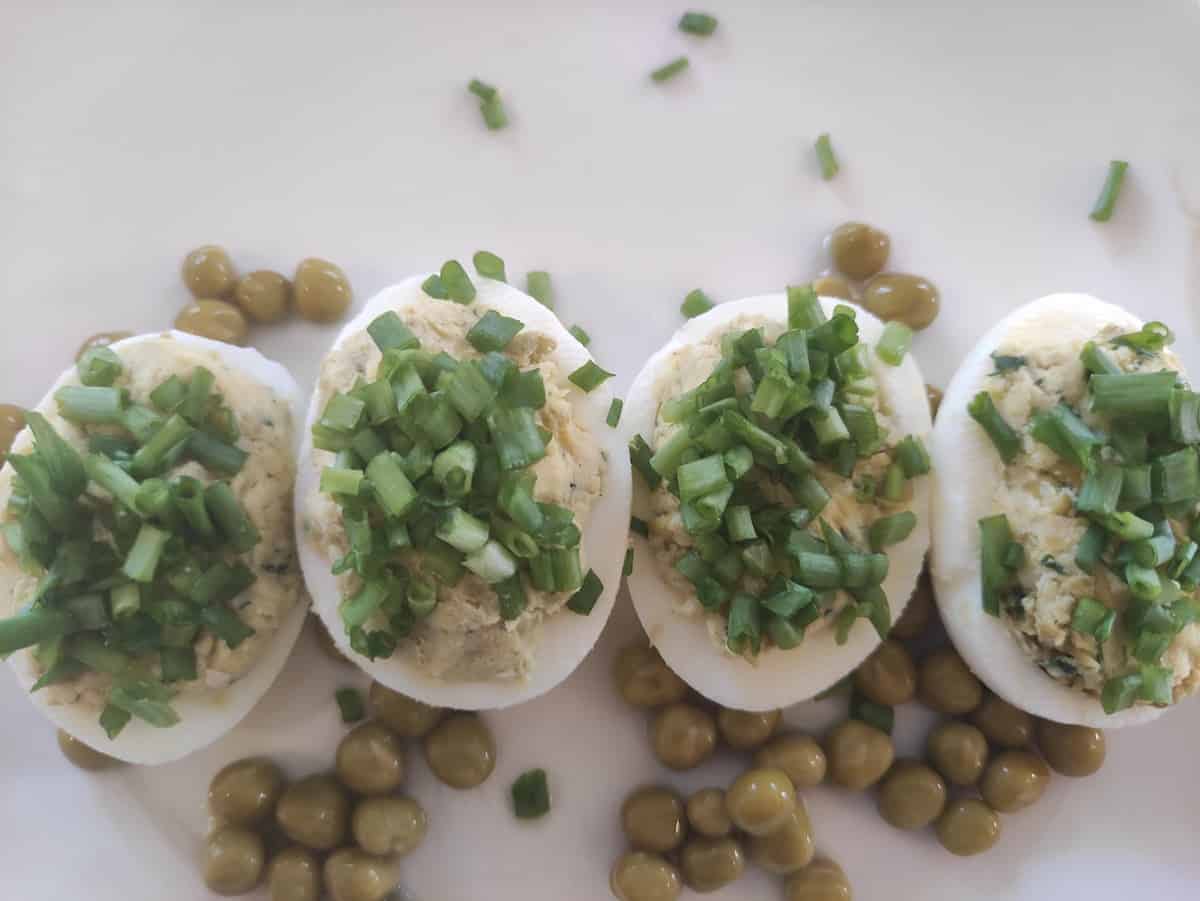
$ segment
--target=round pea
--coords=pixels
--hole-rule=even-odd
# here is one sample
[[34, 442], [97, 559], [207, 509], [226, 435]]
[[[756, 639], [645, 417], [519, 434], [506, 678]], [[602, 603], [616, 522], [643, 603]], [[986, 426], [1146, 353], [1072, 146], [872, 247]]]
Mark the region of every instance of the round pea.
[[850, 282], [841, 276], [831, 274], [814, 279], [811, 284], [815, 293], [820, 296], [831, 297], [851, 301], [855, 300], [854, 290]]
[[826, 776], [827, 762], [825, 752], [816, 740], [807, 735], [792, 734], [775, 737], [755, 754], [754, 763], [756, 767], [778, 769], [786, 773], [796, 788], [807, 788], [821, 784]]
[[780, 770], [755, 768], [747, 771], [737, 778], [727, 791], [726, 798], [727, 812], [736, 827], [752, 835], [767, 835], [786, 824], [796, 809], [797, 803], [795, 788], [785, 773]]
[[615, 862], [610, 875], [610, 887], [613, 895], [620, 901], [676, 901], [681, 892], [682, 880], [679, 871], [665, 859], [657, 855], [634, 851], [623, 855]]
[[854, 682], [857, 689], [870, 700], [878, 704], [893, 707], [912, 701], [916, 691], [916, 667], [909, 652], [898, 642], [890, 639], [882, 642], [879, 646], [855, 671]]
[[182, 266], [182, 278], [189, 291], [195, 298], [224, 298], [229, 296], [234, 289], [236, 277], [233, 264], [227, 252], [221, 247], [214, 245], [204, 245], [190, 252], [184, 259]]
[[102, 332], [91, 335], [80, 345], [74, 358], [77, 363], [89, 350], [106, 347], [132, 336], [132, 332], [124, 331], [113, 331], [111, 332]]
[[16, 405], [8, 404], [0, 404], [0, 466], [4, 463], [8, 452], [18, 434], [25, 426], [25, 411]]
[[1089, 727], [1060, 724], [1040, 719], [1035, 727], [1038, 745], [1046, 761], [1052, 769], [1062, 775], [1070, 777], [1083, 777], [1091, 775], [1100, 769], [1104, 762], [1106, 754], [1106, 741], [1102, 731]]
[[909, 640], [918, 638], [924, 633], [933, 617], [935, 604], [930, 576], [927, 567], [922, 573], [912, 594], [901, 615], [893, 625], [889, 635], [894, 638]]
[[347, 277], [341, 268], [330, 262], [316, 258], [307, 258], [299, 263], [293, 277], [293, 294], [298, 314], [307, 320], [324, 323], [336, 321], [344, 315], [352, 300], [352, 291]]
[[324, 879], [326, 888], [333, 901], [382, 901], [399, 886], [400, 876], [395, 860], [377, 857], [354, 848], [342, 848], [329, 856], [324, 863]]
[[321, 869], [317, 857], [310, 851], [294, 844], [275, 855], [268, 866], [267, 873], [270, 901], [319, 901], [321, 889]]
[[732, 831], [733, 825], [726, 808], [725, 791], [719, 788], [709, 787], [696, 792], [688, 798], [685, 807], [687, 820], [692, 830], [707, 838], [719, 838], [729, 835]]
[[717, 722], [720, 735], [731, 748], [744, 751], [757, 749], [766, 743], [775, 732], [781, 719], [781, 710], [775, 710], [756, 712], [741, 711], [728, 708], [720, 708], [717, 715]]
[[200, 299], [189, 303], [176, 317], [174, 325], [176, 329], [213, 340], [236, 345], [244, 345], [248, 331], [248, 324], [242, 312], [235, 306], [227, 301], [215, 299]]
[[57, 733], [57, 743], [62, 754], [70, 763], [80, 769], [88, 771], [99, 771], [122, 766], [125, 762], [98, 751], [61, 729]]
[[708, 711], [687, 703], [674, 703], [660, 710], [651, 723], [651, 737], [654, 753], [661, 763], [674, 770], [687, 770], [698, 766], [710, 759], [715, 752], [717, 741], [717, 729], [716, 720]]
[[943, 395], [943, 391], [934, 385], [926, 384], [926, 392], [932, 418], [936, 419], [939, 410]]
[[694, 838], [685, 844], [680, 855], [680, 866], [685, 884], [695, 891], [703, 893], [715, 891], [737, 880], [745, 870], [745, 857], [741, 844], [733, 837], [719, 838]]
[[886, 232], [862, 223], [847, 222], [834, 229], [828, 240], [829, 248], [834, 265], [841, 273], [855, 280], [865, 280], [879, 273], [886, 265], [890, 252], [890, 238]]
[[995, 695], [988, 695], [982, 703], [971, 715], [971, 722], [981, 730], [991, 743], [1004, 748], [1019, 749], [1028, 747], [1032, 740], [1034, 727], [1033, 716], [1017, 708]]
[[990, 761], [983, 774], [979, 789], [983, 800], [996, 811], [1002, 813], [1012, 813], [1028, 807], [1040, 799], [1049, 781], [1050, 770], [1040, 757], [1027, 751], [1007, 750], [997, 755]]
[[888, 770], [894, 760], [894, 748], [890, 737], [885, 733], [858, 720], [850, 719], [838, 724], [830, 733], [826, 742], [830, 778], [834, 783], [853, 790], [863, 790], [877, 783]]
[[244, 894], [254, 889], [261, 879], [266, 859], [265, 847], [262, 839], [256, 832], [241, 826], [228, 826], [214, 831], [208, 838], [205, 845], [203, 865], [203, 876], [206, 886], [215, 893], [228, 896]]
[[393, 690], [377, 682], [373, 682], [369, 690], [369, 701], [375, 716], [399, 736], [406, 738], [417, 738], [426, 736], [442, 718], [445, 711], [441, 708], [430, 706]]
[[688, 695], [687, 685], [665, 664], [657, 650], [643, 644], [635, 644], [623, 648], [616, 658], [613, 675], [618, 692], [626, 702], [636, 707], [652, 708], [683, 701]]
[[892, 768], [881, 783], [878, 800], [878, 809], [883, 819], [896, 828], [908, 830], [923, 828], [933, 822], [941, 815], [947, 801], [947, 787], [941, 776], [931, 768], [916, 761], [902, 761]]
[[960, 721], [948, 721], [940, 724], [930, 733], [927, 744], [927, 751], [930, 761], [938, 772], [952, 784], [960, 786], [968, 786], [976, 784], [980, 778], [988, 760], [988, 745], [985, 735], [976, 727]]
[[636, 849], [652, 852], [665, 853], [678, 848], [686, 836], [687, 826], [683, 803], [677, 794], [667, 788], [645, 787], [635, 791], [622, 803], [621, 814], [622, 828], [631, 845]]
[[261, 323], [272, 323], [283, 319], [287, 314], [291, 298], [291, 285], [286, 278], [276, 272], [265, 270], [256, 270], [239, 279], [234, 290], [234, 300], [251, 320]]
[[1000, 820], [995, 811], [979, 800], [971, 798], [950, 801], [937, 823], [936, 830], [939, 841], [950, 852], [959, 856], [969, 856], [981, 853], [991, 848], [999, 838]]
[[864, 287], [862, 302], [865, 307], [881, 319], [899, 321], [915, 330], [926, 328], [937, 317], [940, 306], [940, 296], [936, 287], [926, 279], [908, 274], [888, 273], [874, 276]]
[[852, 895], [850, 884], [844, 872], [836, 862], [828, 858], [818, 857], [801, 870], [789, 876], [785, 882], [785, 901], [851, 901]]
[[355, 727], [341, 741], [337, 749], [335, 768], [339, 779], [351, 790], [364, 795], [376, 795], [391, 792], [402, 783], [405, 771], [403, 747], [395, 734], [378, 722], [368, 721]]
[[352, 833], [359, 847], [371, 854], [382, 856], [403, 856], [414, 850], [423, 841], [427, 828], [427, 816], [420, 804], [410, 798], [390, 797], [374, 797], [359, 802], [354, 811], [351, 824]]
[[339, 846], [345, 837], [350, 810], [350, 803], [346, 792], [333, 777], [324, 773], [304, 778], [288, 786], [280, 798], [275, 811], [275, 819], [285, 835], [293, 841], [315, 850], [331, 850]]
[[983, 701], [983, 685], [970, 670], [957, 652], [949, 647], [930, 653], [921, 660], [918, 671], [918, 693], [922, 703], [934, 710], [945, 714], [957, 716], [970, 713]]
[[788, 820], [780, 827], [766, 835], [751, 837], [750, 848], [751, 858], [760, 866], [770, 872], [779, 875], [787, 875], [797, 871], [812, 862], [815, 851], [815, 844], [810, 820], [802, 800], [797, 799], [796, 809]]
[[476, 715], [459, 713], [442, 720], [424, 738], [425, 757], [432, 771], [442, 782], [455, 788], [466, 789], [480, 785], [489, 777], [495, 767], [496, 751], [493, 736], [484, 722]]
[[238, 825], [250, 825], [262, 822], [271, 816], [284, 790], [284, 778], [281, 769], [271, 761], [264, 758], [248, 758], [228, 764], [215, 775], [210, 784], [208, 799], [210, 813], [224, 823]]

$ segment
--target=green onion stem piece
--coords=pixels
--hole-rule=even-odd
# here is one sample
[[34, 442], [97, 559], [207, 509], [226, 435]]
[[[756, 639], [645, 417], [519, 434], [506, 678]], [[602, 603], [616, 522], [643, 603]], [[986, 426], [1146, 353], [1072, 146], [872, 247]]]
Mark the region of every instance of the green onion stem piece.
[[187, 385], [187, 389], [184, 397], [176, 411], [186, 420], [193, 425], [200, 426], [206, 421], [209, 408], [209, 401], [215, 381], [215, 377], [211, 371], [201, 366], [196, 366]]
[[1171, 394], [1177, 383], [1177, 375], [1174, 371], [1167, 370], [1158, 372], [1093, 375], [1089, 380], [1092, 408], [1097, 413], [1118, 417], [1123, 416], [1136, 417], [1139, 421], [1154, 420], [1166, 420], [1169, 416]]
[[434, 274], [426, 278], [421, 287], [423, 292], [430, 297], [436, 299], [448, 299], [449, 296], [445, 286], [442, 282], [439, 274]]
[[589, 359], [585, 364], [569, 374], [568, 379], [570, 381], [586, 393], [589, 393], [605, 381], [613, 376], [613, 373], [604, 370]]
[[513, 804], [514, 815], [519, 819], [537, 819], [549, 812], [551, 804], [548, 784], [545, 770], [539, 768], [524, 772], [513, 783], [510, 792]]
[[210, 516], [225, 539], [237, 553], [245, 553], [254, 547], [261, 540], [258, 531], [238, 501], [228, 482], [220, 481], [209, 484], [205, 489], [205, 505]]
[[73, 624], [69, 615], [61, 611], [40, 606], [33, 606], [11, 617], [0, 620], [0, 656], [6, 656], [20, 649], [62, 637], [72, 630]]
[[440, 452], [434, 457], [432, 465], [432, 476], [441, 485], [450, 497], [461, 497], [469, 493], [472, 488], [474, 474], [478, 465], [478, 452], [474, 445], [466, 441], [457, 441]]
[[499, 601], [499, 609], [501, 618], [506, 622], [517, 619], [525, 609], [527, 605], [527, 599], [520, 575], [515, 575], [493, 585]]
[[487, 310], [467, 333], [466, 340], [481, 353], [504, 350], [525, 325], [519, 320], [501, 315], [493, 310]]
[[139, 489], [134, 501], [134, 510], [143, 517], [165, 519], [175, 510], [169, 485], [164, 480], [157, 478], [151, 478], [145, 480]]
[[374, 319], [367, 327], [367, 332], [382, 353], [392, 349], [399, 350], [415, 349], [420, 347], [420, 341], [394, 310], [388, 310]]
[[33, 435], [37, 453], [45, 465], [54, 488], [59, 493], [68, 498], [76, 498], [85, 490], [88, 479], [82, 460], [74, 447], [64, 440], [47, 420], [38, 412], [31, 410], [25, 413], [24, 418]]
[[479, 275], [496, 281], [507, 282], [507, 276], [503, 259], [490, 251], [480, 250], [473, 255], [473, 265]]
[[900, 322], [890, 321], [885, 326], [882, 334], [876, 346], [876, 354], [886, 363], [893, 366], [899, 366], [910, 348], [913, 337], [913, 332], [909, 327]]
[[869, 528], [869, 539], [872, 549], [877, 551], [887, 546], [901, 542], [911, 534], [917, 523], [916, 515], [910, 511], [902, 511], [876, 520]]
[[1131, 706], [1137, 698], [1142, 686], [1142, 678], [1140, 673], [1128, 673], [1123, 675], [1113, 677], [1106, 681], [1102, 689], [1101, 696], [1102, 706], [1105, 712], [1110, 715]]
[[[466, 304], [471, 302], [475, 299], [476, 293], [474, 286], [462, 265], [456, 260], [448, 260], [442, 265], [439, 276], [441, 284], [447, 293], [447, 298], [455, 302]], [[489, 106], [486, 101], [484, 107]]]
[[1154, 460], [1151, 466], [1153, 500], [1158, 503], [1169, 504], [1193, 500], [1200, 496], [1200, 458], [1195, 447], [1189, 446], [1172, 453], [1161, 456]]
[[680, 465], [676, 471], [681, 499], [685, 501], [692, 500], [724, 487], [728, 484], [723, 458], [719, 453]]
[[1092, 374], [1120, 374], [1122, 371], [1115, 361], [1110, 357], [1093, 341], [1087, 341], [1080, 355], [1080, 358], [1086, 370]]
[[554, 309], [554, 295], [553, 286], [550, 274], [545, 271], [529, 271], [526, 276], [526, 292], [544, 306], [550, 309]]
[[135, 507], [135, 499], [141, 484], [122, 468], [105, 456], [93, 453], [87, 455], [83, 461], [87, 477], [108, 492], [118, 501], [132, 511]]
[[214, 436], [202, 431], [194, 431], [187, 441], [186, 450], [191, 457], [207, 469], [229, 476], [238, 475], [248, 458], [248, 453], [235, 445], [229, 444]]
[[533, 411], [528, 408], [504, 409], [495, 407], [487, 416], [487, 426], [492, 437], [502, 470], [507, 471], [524, 468], [532, 465], [545, 456], [545, 444], [539, 432]]
[[614, 398], [611, 403], [606, 418], [606, 423], [609, 427], [616, 428], [619, 424], [623, 408], [623, 400], [619, 398]]
[[726, 641], [730, 649], [738, 653], [748, 650], [756, 654], [761, 646], [761, 614], [758, 599], [752, 595], [745, 593], [736, 593], [730, 603], [726, 629]]
[[568, 601], [566, 605], [572, 612], [582, 615], [589, 615], [603, 591], [603, 584], [593, 570], [589, 569], [584, 577], [581, 585]]
[[37, 510], [56, 532], [63, 533], [69, 532], [77, 521], [77, 507], [54, 489], [48, 469], [40, 458], [30, 455], [9, 454], [7, 461], [13, 467]]
[[131, 465], [132, 475], [143, 478], [156, 473], [162, 466], [169, 451], [190, 437], [195, 430], [180, 414], [173, 414], [141, 449], [134, 455]]
[[376, 456], [367, 466], [366, 473], [375, 497], [388, 517], [399, 519], [403, 518], [417, 500], [417, 493], [404, 471], [402, 457], [394, 451]]
[[[1035, 415], [1031, 421], [1030, 432], [1034, 439], [1047, 446], [1062, 458], [1084, 469], [1091, 468], [1094, 453], [1104, 442], [1104, 438], [1094, 432], [1067, 406], [1060, 404]], [[1111, 378], [1107, 376], [1092, 376], [1092, 382], [1099, 378]]]
[[436, 533], [439, 538], [465, 554], [473, 553], [481, 549], [489, 539], [490, 531], [487, 523], [456, 507], [446, 512], [438, 526]]
[[76, 369], [82, 385], [90, 387], [111, 387], [121, 373], [123, 368], [119, 356], [109, 347], [93, 347], [86, 351], [76, 364]]
[[339, 709], [343, 723], [349, 724], [362, 720], [365, 716], [365, 704], [360, 692], [353, 688], [340, 688], [335, 693], [335, 699]]
[[718, 20], [713, 16], [704, 12], [688, 11], [683, 14], [678, 25], [679, 31], [698, 36], [707, 37], [712, 35], [717, 28]]
[[128, 401], [128, 394], [122, 389], [111, 387], [64, 386], [54, 394], [60, 414], [67, 420], [84, 425], [122, 425], [122, 414]]
[[482, 117], [488, 130], [500, 130], [507, 126], [509, 120], [505, 109], [498, 95], [482, 101], [480, 107]]
[[829, 133], [822, 133], [815, 142], [815, 149], [821, 172], [822, 178], [828, 181], [837, 175], [840, 167], [831, 143]]
[[1003, 461], [1008, 464], [1015, 458], [1021, 447], [1019, 435], [1003, 418], [996, 408], [991, 395], [981, 390], [968, 405], [968, 413], [985, 431]]
[[689, 67], [689, 60], [687, 56], [681, 56], [652, 71], [650, 76], [653, 81], [657, 83], [662, 83], [676, 76]]
[[704, 291], [697, 288], [689, 292], [682, 303], [680, 309], [681, 313], [687, 318], [694, 318], [707, 312], [713, 308], [714, 304]]
[[1128, 167], [1128, 161], [1113, 160], [1109, 164], [1106, 180], [1090, 214], [1091, 219], [1098, 222], [1106, 222], [1112, 217]]
[[902, 439], [897, 445], [894, 452], [895, 461], [900, 465], [906, 478], [913, 478], [920, 475], [928, 474], [931, 470], [931, 460], [923, 443], [918, 437], [910, 435]]
[[126, 577], [136, 582], [148, 583], [153, 581], [157, 567], [170, 534], [149, 524], [142, 524], [134, 544], [126, 557], [122, 570]]
[[205, 502], [204, 491], [205, 485], [195, 478], [185, 476], [175, 479], [172, 485], [174, 505], [181, 513], [193, 531], [203, 538], [210, 539], [215, 536], [216, 530]]
[[482, 101], [487, 101], [493, 99], [497, 94], [497, 89], [493, 86], [478, 79], [472, 79], [468, 84], [468, 90]]
[[1152, 537], [1154, 531], [1153, 524], [1127, 511], [1101, 516], [1097, 521], [1108, 531], [1125, 541], [1136, 541]]
[[1162, 592], [1162, 584], [1158, 574], [1154, 569], [1143, 566], [1135, 562], [1126, 563], [1124, 576], [1132, 594], [1137, 598], [1145, 600], [1155, 600]]
[[1011, 574], [1004, 564], [1005, 555], [1012, 540], [1011, 530], [1006, 515], [1000, 514], [979, 520], [981, 548], [981, 586], [984, 611], [994, 616], [999, 615], [1001, 593], [1011, 582]]
[[[645, 440], [640, 434], [636, 434], [629, 442], [629, 451], [631, 464], [641, 477], [649, 489], [653, 490], [661, 483], [662, 477], [653, 465], [653, 455]], [[686, 429], [681, 429], [680, 432], [686, 433]]]
[[188, 385], [177, 375], [172, 375], [152, 390], [149, 396], [152, 404], [159, 410], [167, 413], [175, 412], [177, 407], [181, 404], [187, 395]]
[[495, 539], [490, 539], [481, 547], [464, 558], [463, 565], [489, 584], [495, 584], [511, 578], [516, 575], [517, 569], [516, 559]]
[[1091, 573], [1099, 561], [1108, 542], [1108, 532], [1103, 526], [1097, 523], [1089, 524], [1076, 549], [1074, 560], [1078, 567], [1085, 572]]
[[1076, 501], [1076, 509], [1083, 514], [1105, 515], [1116, 512], [1118, 501], [1121, 495], [1124, 473], [1120, 466], [1108, 463], [1101, 463], [1086, 475]]
[[110, 593], [110, 606], [112, 618], [118, 621], [126, 619], [138, 611], [141, 606], [141, 591], [137, 583], [129, 582], [113, 587]]

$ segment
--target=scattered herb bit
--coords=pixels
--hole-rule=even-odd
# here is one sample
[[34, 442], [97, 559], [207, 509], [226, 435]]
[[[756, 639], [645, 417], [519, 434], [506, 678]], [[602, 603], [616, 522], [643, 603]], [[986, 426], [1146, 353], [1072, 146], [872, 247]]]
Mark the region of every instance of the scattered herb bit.
[[473, 256], [473, 264], [478, 274], [483, 277], [502, 282], [507, 282], [504, 260], [495, 254], [485, 250], [475, 252]]
[[445, 287], [439, 275], [435, 274], [428, 277], [421, 285], [423, 292], [432, 298], [437, 299], [447, 299], [449, 296]]
[[365, 715], [365, 706], [361, 693], [353, 688], [343, 688], [336, 691], [335, 697], [341, 713], [342, 721], [347, 724], [357, 722], [363, 719]]
[[991, 375], [999, 375], [1008, 372], [1013, 371], [1026, 365], [1027, 361], [1026, 357], [1017, 355], [1005, 355], [993, 353], [991, 355], [994, 365], [994, 369]]
[[566, 605], [571, 611], [581, 615], [586, 615], [590, 614], [603, 590], [603, 584], [593, 570], [589, 569], [583, 580], [582, 584], [576, 592], [568, 601]]
[[585, 364], [569, 374], [568, 380], [585, 392], [589, 393], [615, 374], [604, 370], [589, 359]]
[[1040, 561], [1040, 565], [1045, 568], [1057, 573], [1061, 575], [1065, 575], [1067, 571], [1065, 567], [1057, 561], [1055, 557], [1049, 554], [1045, 554]]
[[676, 76], [689, 67], [689, 60], [687, 56], [681, 56], [651, 72], [651, 76], [652, 80], [658, 83], [664, 82]]
[[886, 324], [882, 334], [876, 346], [876, 352], [880, 359], [892, 366], [899, 366], [910, 349], [913, 336], [912, 330], [901, 322], [891, 321]]
[[611, 403], [606, 418], [606, 424], [611, 427], [616, 428], [618, 425], [622, 414], [623, 406], [623, 400], [619, 398], [614, 398]]
[[622, 574], [624, 578], [632, 574], [633, 570], [634, 554], [634, 548], [628, 547], [624, 559]]
[[549, 813], [551, 803], [546, 771], [540, 768], [527, 771], [515, 780], [511, 788], [511, 794], [515, 816], [520, 819], [537, 819]]
[[688, 11], [683, 14], [678, 25], [680, 31], [693, 35], [706, 37], [712, 35], [717, 28], [718, 20], [713, 16], [704, 12]]
[[1147, 355], [1157, 353], [1174, 342], [1175, 337], [1171, 329], [1161, 322], [1153, 321], [1145, 324], [1139, 331], [1122, 335], [1113, 339], [1112, 344], [1120, 346], [1127, 346], [1142, 354]]
[[465, 270], [457, 260], [448, 260], [442, 265], [439, 278], [449, 300], [465, 304], [472, 302], [475, 298], [476, 294], [475, 288]]
[[468, 90], [482, 101], [486, 101], [491, 100], [497, 96], [497, 91], [495, 87], [478, 79], [472, 79], [468, 85]]
[[712, 309], [714, 304], [702, 289], [694, 289], [687, 294], [681, 306], [681, 313], [688, 318], [693, 318], [701, 315]]
[[1090, 214], [1091, 219], [1098, 222], [1107, 222], [1113, 214], [1128, 166], [1128, 162], [1115, 160], [1110, 162], [1106, 179], [1101, 191]]
[[573, 325], [568, 328], [568, 332], [585, 347], [589, 346], [591, 342], [590, 336], [583, 328], [578, 325]]
[[968, 406], [969, 415], [982, 427], [1005, 464], [1011, 462], [1020, 450], [1020, 437], [1004, 419], [996, 408], [990, 394], [982, 390], [972, 400]]
[[543, 305], [550, 309], [554, 309], [554, 295], [550, 274], [545, 271], [529, 271], [526, 276], [526, 293]]
[[829, 134], [825, 133], [819, 136], [814, 144], [823, 179], [828, 181], [835, 177], [839, 171], [839, 164], [832, 146]]

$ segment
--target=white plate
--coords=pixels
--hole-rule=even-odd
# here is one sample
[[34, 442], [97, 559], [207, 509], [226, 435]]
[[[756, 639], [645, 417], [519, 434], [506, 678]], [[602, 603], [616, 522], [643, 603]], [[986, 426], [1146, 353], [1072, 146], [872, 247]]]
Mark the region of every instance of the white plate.
[[[564, 319], [585, 326], [619, 393], [679, 323], [678, 301], [698, 285], [720, 300], [776, 290], [821, 266], [820, 237], [839, 220], [859, 217], [893, 230], [896, 266], [928, 274], [943, 288], [945, 313], [914, 345], [927, 376], [940, 385], [987, 327], [1023, 300], [1060, 290], [1087, 291], [1175, 325], [1182, 357], [1195, 373], [1200, 284], [1184, 281], [1197, 249], [1171, 189], [1174, 122], [1198, 110], [1200, 7], [1190, 0], [1121, 4], [1058, 0], [1036, 3], [705, 3], [722, 21], [709, 42], [676, 33], [681, 0], [595, 5], [583, 0], [350, 5], [320, 0], [282, 16], [276, 3], [76, 5], [74, 12], [32, 0], [7, 0], [0, 15], [1, 399], [33, 403], [91, 331], [162, 329], [184, 299], [176, 265], [194, 244], [224, 242], [242, 267], [291, 268], [300, 255], [323, 254], [345, 266], [361, 299], [404, 276], [486, 247], [503, 255], [512, 273], [545, 267], [555, 275]], [[490, 717], [501, 749], [498, 769], [483, 791], [460, 794], [435, 785], [417, 760], [409, 789], [431, 810], [431, 840], [402, 867], [415, 901], [604, 901], [607, 868], [621, 848], [615, 813], [628, 787], [658, 779], [686, 788], [728, 780], [736, 765], [729, 757], [684, 778], [667, 775], [650, 757], [642, 718], [622, 710], [607, 681], [613, 652], [638, 629], [623, 600], [596, 651], [564, 685], [533, 703]], [[338, 730], [332, 691], [345, 680], [304, 640], [279, 683], [234, 734], [200, 756], [165, 768], [88, 777], [58, 761], [51, 730], [7, 677], [0, 679], [1, 896], [22, 901], [208, 899], [195, 874], [206, 781], [217, 766], [248, 751], [276, 753], [295, 774], [328, 765]], [[878, 820], [871, 800], [823, 788], [808, 794], [820, 846], [843, 862], [860, 901], [899, 896], [932, 899], [1191, 897], [1200, 878], [1194, 751], [1200, 732], [1200, 704], [1190, 703], [1150, 726], [1112, 734], [1107, 768], [1084, 783], [1057, 778], [1036, 808], [1007, 818], [999, 847], [980, 859], [953, 860], [927, 835], [898, 834]], [[256, 332], [255, 341], [307, 385], [335, 330], [296, 322]], [[514, 775], [535, 764], [549, 768], [557, 802], [551, 818], [534, 826], [514, 824], [502, 799]], [[1085, 218], [1112, 157], [1132, 162], [1117, 216], [1105, 226]], [[503, 89], [513, 125], [488, 134], [464, 82], [478, 75]], [[844, 168], [832, 184], [816, 178], [810, 142], [830, 131]], [[778, 901], [779, 884], [756, 873], [712, 898]], [[913, 752], [929, 721], [916, 709], [901, 711], [900, 747]], [[647, 71], [684, 52], [693, 68], [667, 85], [650, 84]], [[833, 700], [788, 712], [795, 723], [832, 721], [841, 707]]]

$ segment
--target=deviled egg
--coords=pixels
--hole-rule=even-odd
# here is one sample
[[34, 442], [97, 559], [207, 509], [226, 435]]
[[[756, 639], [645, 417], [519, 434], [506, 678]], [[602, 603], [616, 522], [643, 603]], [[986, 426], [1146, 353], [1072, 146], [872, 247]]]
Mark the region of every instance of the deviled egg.
[[594, 645], [610, 613], [621, 576], [629, 509], [629, 462], [617, 432], [605, 422], [613, 396], [589, 354], [546, 307], [501, 281], [483, 277], [473, 284], [458, 264], [446, 264], [454, 279], [417, 277], [382, 291], [344, 329], [324, 359], [310, 409], [300, 470], [297, 518], [301, 559], [316, 609], [342, 652], [382, 684], [429, 704], [462, 709], [499, 708], [536, 697], [566, 678]]
[[1081, 294], [1056, 294], [1024, 306], [996, 325], [972, 350], [945, 392], [931, 443], [935, 472], [933, 575], [942, 618], [957, 649], [976, 674], [1007, 702], [1049, 720], [1109, 728], [1148, 721], [1200, 686], [1200, 607], [1194, 595], [1200, 576], [1196, 511], [1200, 496], [1200, 396], [1189, 389], [1178, 359], [1168, 348], [1173, 336], [1163, 323], [1144, 323], [1120, 308]]
[[808, 286], [719, 305], [684, 325], [647, 363], [631, 387], [622, 422], [635, 464], [635, 558], [629, 586], [642, 625], [668, 665], [697, 691], [727, 708], [764, 711], [809, 699], [836, 682], [870, 653], [902, 610], [917, 583], [928, 544], [928, 460], [923, 443], [931, 424], [924, 383], [915, 361], [905, 353], [911, 332], [833, 298], [818, 298]]
[[86, 353], [30, 413], [0, 475], [3, 538], [0, 561], [0, 648], [35, 705], [61, 728], [93, 748], [131, 763], [157, 764], [181, 757], [218, 739], [243, 717], [277, 677], [303, 626], [306, 609], [291, 525], [299, 390], [286, 370], [256, 352], [177, 332], [135, 336]]

